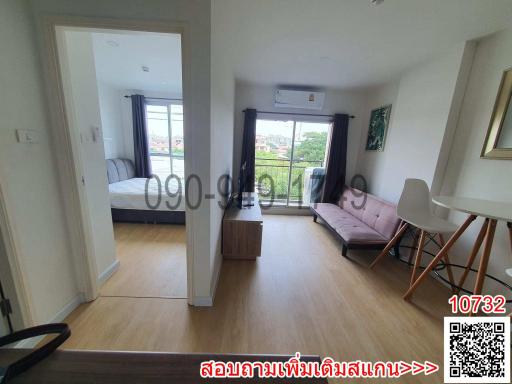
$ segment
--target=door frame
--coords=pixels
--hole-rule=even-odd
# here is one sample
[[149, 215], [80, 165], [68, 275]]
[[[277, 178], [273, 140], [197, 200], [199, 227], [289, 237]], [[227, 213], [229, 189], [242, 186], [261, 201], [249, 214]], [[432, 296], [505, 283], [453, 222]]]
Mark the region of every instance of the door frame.
[[[74, 258], [75, 272], [79, 289], [83, 295], [84, 300], [91, 301], [98, 297], [98, 272], [92, 245], [92, 234], [90, 227], [89, 207], [83, 187], [83, 166], [77, 141], [71, 130], [70, 121], [70, 113], [65, 104], [65, 95], [58, 49], [59, 29], [66, 28], [136, 31], [145, 32], [181, 34], [182, 74], [182, 86], [184, 110], [184, 133], [187, 138], [191, 131], [189, 126], [192, 107], [189, 104], [191, 91], [190, 70], [190, 35], [188, 23], [182, 22], [168, 22], [79, 17], [73, 16], [52, 16], [42, 17], [43, 39], [43, 66], [52, 127], [52, 137], [55, 148], [59, 148], [59, 154], [56, 158], [62, 192]], [[187, 256], [187, 295], [189, 304], [193, 304], [194, 293], [193, 272], [194, 249], [193, 244], [194, 216], [190, 209], [186, 206]], [[191, 140], [185, 140], [185, 177], [195, 168], [194, 159], [187, 143]]]
[[[9, 299], [16, 301], [16, 306], [20, 311], [19, 317], [22, 324], [14, 324], [23, 327], [27, 327], [35, 325], [34, 318], [34, 308], [32, 298], [27, 287], [23, 264], [21, 261], [19, 244], [21, 244], [12, 217], [9, 216], [10, 207], [8, 205], [8, 201], [5, 197], [5, 192], [0, 181], [0, 234], [5, 250], [9, 270], [5, 272], [10, 275], [14, 288], [14, 293], [16, 297], [9, 297]], [[0, 178], [1, 181], [6, 179]]]

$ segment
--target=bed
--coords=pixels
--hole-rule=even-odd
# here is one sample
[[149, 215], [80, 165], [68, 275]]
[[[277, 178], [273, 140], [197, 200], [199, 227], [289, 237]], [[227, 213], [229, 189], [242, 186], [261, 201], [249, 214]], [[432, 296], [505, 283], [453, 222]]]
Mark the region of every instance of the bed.
[[171, 179], [168, 186], [168, 191], [173, 194], [177, 194], [175, 197], [168, 196], [165, 189], [165, 180], [162, 180], [161, 193], [159, 193], [159, 187], [157, 179], [136, 178], [135, 173], [134, 166], [131, 160], [127, 159], [107, 159], [107, 175], [109, 186], [109, 195], [113, 222], [120, 222], [165, 223], [172, 224], [185, 224], [185, 199], [183, 194], [179, 195], [177, 193], [179, 188], [177, 180]]

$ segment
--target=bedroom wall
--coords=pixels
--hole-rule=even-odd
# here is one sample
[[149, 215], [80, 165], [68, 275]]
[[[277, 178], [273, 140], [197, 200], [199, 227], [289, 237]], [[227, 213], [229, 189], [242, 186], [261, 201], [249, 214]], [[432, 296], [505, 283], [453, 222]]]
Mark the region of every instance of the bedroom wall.
[[[443, 179], [442, 171], [446, 164], [445, 155], [449, 150], [467, 77], [471, 63], [474, 47], [470, 44], [461, 44], [447, 52], [418, 65], [401, 75], [399, 81], [393, 81], [383, 86], [367, 90], [367, 105], [364, 114], [364, 131], [359, 155], [358, 170], [367, 180], [369, 192], [394, 203], [398, 201], [406, 178], [411, 177], [423, 179], [431, 187], [436, 179]], [[383, 152], [374, 152], [365, 150], [370, 114], [372, 109], [389, 103], [393, 104], [391, 117]]]
[[[59, 151], [52, 147], [50, 127], [47, 118], [32, 20], [26, 0], [0, 0], [0, 44], [2, 51], [0, 58], [0, 87], [3, 97], [0, 106], [0, 182], [4, 193], [8, 217], [19, 245], [19, 259], [25, 278], [25, 285], [31, 300], [34, 322], [39, 324], [55, 320], [55, 316], [69, 304], [74, 302], [79, 292], [75, 283], [73, 266], [69, 257], [71, 252], [55, 161], [55, 157], [59, 155]], [[28, 129], [36, 131], [39, 141], [34, 144], [21, 144], [16, 141], [15, 129]]]
[[97, 81], [99, 103], [101, 116], [101, 124], [102, 128], [105, 153], [105, 159], [116, 158], [123, 158], [126, 156], [125, 143], [125, 134], [123, 128], [123, 121], [121, 104], [121, 100], [119, 96], [119, 90], [113, 86], [99, 80]]
[[[347, 183], [356, 172], [356, 167], [360, 146], [362, 127], [362, 122], [364, 118], [366, 94], [363, 90], [325, 90], [326, 93], [324, 107], [321, 111], [311, 111], [310, 113], [327, 114], [342, 113], [346, 113], [357, 116], [353, 119], [350, 119], [349, 124], [347, 159]], [[274, 92], [277, 87], [262, 85], [245, 84], [237, 81], [236, 85], [235, 112], [234, 146], [233, 159], [233, 176], [236, 181], [238, 177], [241, 155], [241, 149], [243, 133], [243, 124], [244, 118], [243, 110], [247, 108], [254, 108], [260, 111], [302, 113], [309, 113], [307, 110], [303, 110], [279, 108], [274, 107]]]
[[[480, 158], [481, 152], [497, 94], [503, 71], [512, 66], [512, 28], [481, 39], [478, 43], [462, 107], [442, 189], [443, 194], [480, 198], [497, 201], [512, 202], [512, 160], [493, 160]], [[505, 274], [505, 268], [512, 268], [511, 246], [505, 224], [501, 221], [498, 225], [489, 265], [489, 273], [511, 284], [512, 279]], [[453, 253], [459, 260], [467, 256], [477, 235], [481, 222], [479, 218], [478, 224], [473, 224], [457, 243]], [[504, 293], [503, 289], [487, 279], [484, 289], [491, 293]], [[460, 224], [466, 217], [463, 213], [452, 212], [449, 219]]]
[[[185, 119], [189, 120], [188, 129], [185, 131], [187, 174], [197, 174], [205, 186], [210, 184], [210, 27], [210, 1], [196, 0], [149, 0], [142, 2], [135, 0], [93, 0], [89, 1], [73, 0], [38, 0], [30, 2], [37, 26], [38, 45], [44, 55], [44, 46], [42, 20], [44, 16], [51, 15], [151, 21], [163, 22], [170, 21], [185, 23], [188, 34], [186, 52], [190, 52], [190, 61], [185, 63], [189, 76], [185, 81], [184, 97], [188, 98], [189, 106], [185, 111]], [[197, 302], [196, 298], [210, 297], [211, 282], [210, 265], [210, 202], [203, 199], [202, 205], [197, 210], [187, 210], [187, 252], [193, 253], [192, 271], [194, 283], [191, 302]], [[193, 202], [197, 198], [198, 188], [192, 183], [188, 193]]]

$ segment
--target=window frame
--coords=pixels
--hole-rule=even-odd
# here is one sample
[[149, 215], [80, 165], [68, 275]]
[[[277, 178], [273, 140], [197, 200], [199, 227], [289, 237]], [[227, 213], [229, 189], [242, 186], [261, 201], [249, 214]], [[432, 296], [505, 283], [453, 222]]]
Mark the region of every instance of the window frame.
[[[294, 160], [294, 156], [296, 137], [296, 131], [297, 123], [319, 123], [328, 125], [327, 135], [327, 139], [324, 156], [322, 163], [323, 167], [325, 167], [328, 151], [328, 145], [332, 131], [332, 125], [333, 121], [331, 117], [315, 116], [308, 116], [302, 115], [298, 116], [292, 115], [281, 115], [260, 113], [256, 119], [256, 128], [258, 120], [271, 121], [288, 121], [293, 122], [292, 139], [291, 149], [288, 170], [288, 178], [286, 203], [283, 207], [290, 208], [295, 208], [295, 205], [290, 205], [290, 194], [292, 186], [292, 173]], [[299, 199], [298, 207], [302, 206], [303, 201]]]
[[[183, 106], [183, 101], [177, 100], [170, 100], [166, 101], [147, 98], [145, 102], [146, 122], [149, 131], [149, 121], [147, 106], [161, 106], [167, 108], [167, 125], [169, 153], [168, 154], [160, 153], [152, 153], [150, 149], [149, 153], [150, 159], [152, 156], [159, 157], [166, 157], [169, 159], [170, 171], [170, 175], [174, 175], [174, 169], [173, 160], [175, 158], [184, 160], [184, 156], [178, 156], [173, 155], [172, 138], [173, 129], [172, 124], [172, 114], [171, 109], [173, 105], [179, 105]], [[184, 114], [182, 112], [182, 117]]]

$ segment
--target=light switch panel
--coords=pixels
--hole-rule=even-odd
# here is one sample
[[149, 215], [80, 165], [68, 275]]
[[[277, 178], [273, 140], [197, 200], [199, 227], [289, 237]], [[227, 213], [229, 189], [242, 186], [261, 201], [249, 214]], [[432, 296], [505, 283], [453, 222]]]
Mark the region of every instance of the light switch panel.
[[25, 143], [29, 144], [38, 143], [39, 141], [39, 132], [34, 130], [30, 130], [18, 129], [16, 131], [17, 141], [20, 143]]

